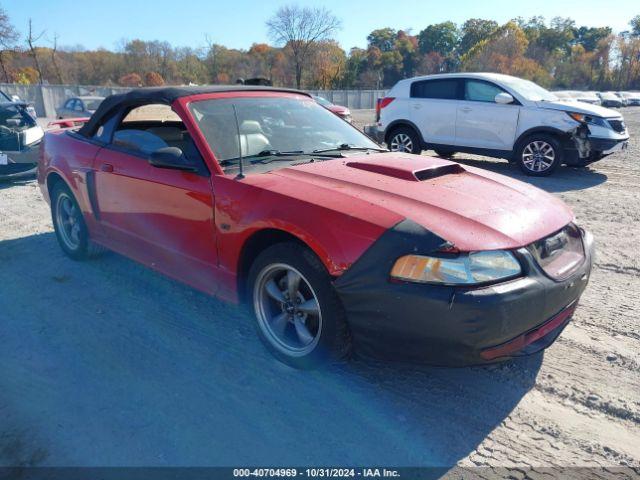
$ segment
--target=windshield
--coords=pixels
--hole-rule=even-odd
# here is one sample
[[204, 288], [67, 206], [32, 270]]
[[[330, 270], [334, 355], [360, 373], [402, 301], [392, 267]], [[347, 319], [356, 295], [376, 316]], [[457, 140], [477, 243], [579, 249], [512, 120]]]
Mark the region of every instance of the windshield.
[[84, 101], [86, 109], [86, 110], [91, 111], [96, 111], [99, 106], [102, 103], [103, 99], [88, 99]]
[[206, 100], [190, 103], [189, 108], [197, 124], [221, 166], [237, 167], [240, 147], [243, 156], [248, 161], [243, 163], [245, 167], [250, 167], [247, 173], [251, 173], [251, 157], [262, 163], [267, 161], [266, 157], [290, 153], [288, 158], [281, 158], [276, 168], [286, 166], [286, 162], [301, 161], [295, 155], [302, 156], [321, 150], [343, 149], [350, 147], [376, 150], [381, 148], [355, 128], [321, 106], [309, 97], [244, 97]]
[[513, 90], [517, 94], [529, 101], [557, 101], [558, 97], [551, 92], [531, 81], [513, 77], [507, 77], [505, 78], [501, 78], [502, 83]]

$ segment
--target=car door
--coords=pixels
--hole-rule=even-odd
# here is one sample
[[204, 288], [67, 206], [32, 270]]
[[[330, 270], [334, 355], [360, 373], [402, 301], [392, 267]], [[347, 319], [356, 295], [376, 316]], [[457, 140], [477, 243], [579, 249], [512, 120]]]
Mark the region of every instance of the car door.
[[457, 78], [419, 80], [412, 83], [410, 90], [409, 115], [410, 120], [420, 129], [424, 142], [430, 144], [453, 145], [455, 141], [455, 129], [457, 109], [457, 105], [461, 92], [460, 86], [462, 82]]
[[517, 100], [509, 104], [499, 104], [495, 102], [495, 95], [506, 91], [492, 82], [476, 79], [465, 79], [463, 99], [458, 103], [456, 122], [456, 144], [462, 146], [501, 150], [512, 150], [515, 139], [520, 110], [520, 106]]
[[191, 157], [189, 161], [199, 165], [200, 171], [196, 173], [152, 166], [149, 162], [149, 155], [156, 150], [170, 145], [165, 140], [143, 128], [137, 123], [132, 126], [124, 121], [115, 123], [116, 127], [109, 141], [98, 151], [94, 164], [95, 182], [93, 195], [96, 213], [105, 241], [110, 248], [211, 294], [215, 294], [218, 287], [217, 255], [214, 222], [214, 202], [209, 173], [196, 147], [189, 149]]

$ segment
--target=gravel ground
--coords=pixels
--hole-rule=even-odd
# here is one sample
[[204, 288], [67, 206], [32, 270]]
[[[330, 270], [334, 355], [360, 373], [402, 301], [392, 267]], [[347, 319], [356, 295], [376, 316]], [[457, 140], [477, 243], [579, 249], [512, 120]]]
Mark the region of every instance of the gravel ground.
[[[559, 196], [575, 209], [579, 223], [593, 232], [599, 252], [591, 281], [572, 322], [559, 339], [546, 353], [496, 366], [452, 369], [355, 361], [323, 371], [299, 372], [279, 364], [266, 352], [255, 336], [251, 319], [237, 310], [113, 254], [82, 264], [65, 258], [55, 242], [47, 206], [33, 180], [0, 186], [0, 465], [112, 466], [117, 465], [315, 465], [464, 466], [517, 467], [516, 478], [534, 469], [574, 466], [640, 467], [640, 335], [636, 318], [640, 308], [640, 170], [638, 137], [632, 136], [630, 149], [584, 169], [560, 168], [552, 178], [526, 179], [506, 162], [459, 154], [455, 160], [496, 171], [534, 184]], [[640, 132], [640, 108], [623, 110], [631, 132]], [[356, 112], [358, 122], [371, 120], [372, 111]]]

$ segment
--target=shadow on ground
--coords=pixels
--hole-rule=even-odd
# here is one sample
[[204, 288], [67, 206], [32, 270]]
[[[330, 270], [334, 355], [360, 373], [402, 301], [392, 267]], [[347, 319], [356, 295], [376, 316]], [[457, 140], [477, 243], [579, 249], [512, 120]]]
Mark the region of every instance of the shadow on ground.
[[480, 168], [511, 177], [518, 180], [529, 183], [548, 192], [561, 192], [591, 188], [601, 184], [607, 180], [607, 176], [588, 167], [583, 168], [579, 168], [564, 166], [558, 168], [548, 177], [533, 177], [525, 175], [517, 166], [506, 161], [494, 159], [481, 160], [466, 157], [462, 154], [458, 154], [452, 159], [462, 164]]
[[448, 369], [357, 361], [320, 371], [300, 372], [276, 362], [257, 341], [251, 318], [237, 307], [226, 305], [112, 253], [91, 262], [77, 263], [62, 256], [51, 233], [0, 242], [0, 344], [0, 465], [106, 466], [331, 465], [450, 466], [470, 453], [513, 409], [533, 385], [542, 360], [541, 355], [492, 367]]
[[31, 175], [22, 178], [18, 178], [10, 180], [0, 178], [0, 190], [9, 188], [20, 185], [24, 185], [30, 183], [35, 179], [35, 175]]

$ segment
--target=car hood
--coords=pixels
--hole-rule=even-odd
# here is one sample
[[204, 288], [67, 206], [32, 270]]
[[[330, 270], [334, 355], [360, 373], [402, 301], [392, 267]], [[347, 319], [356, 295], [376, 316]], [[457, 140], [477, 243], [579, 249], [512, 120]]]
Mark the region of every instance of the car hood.
[[599, 106], [583, 102], [569, 101], [543, 101], [539, 102], [536, 102], [538, 107], [542, 108], [579, 113], [601, 117], [610, 118], [616, 118], [621, 117], [620, 113], [614, 110]]
[[369, 222], [388, 227], [406, 218], [410, 219], [450, 242], [463, 251], [519, 248], [559, 230], [573, 219], [572, 211], [560, 200], [544, 191], [502, 175], [436, 158], [397, 153], [384, 153], [350, 157], [346, 159], [309, 163], [273, 171], [266, 176], [271, 178], [268, 188], [308, 201], [319, 199], [322, 206]]

